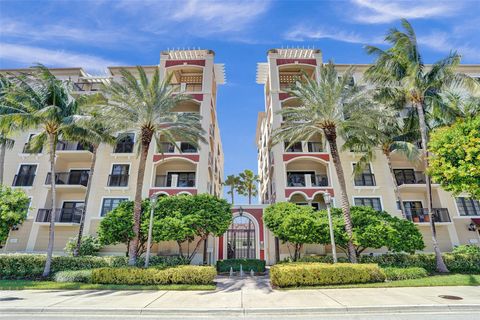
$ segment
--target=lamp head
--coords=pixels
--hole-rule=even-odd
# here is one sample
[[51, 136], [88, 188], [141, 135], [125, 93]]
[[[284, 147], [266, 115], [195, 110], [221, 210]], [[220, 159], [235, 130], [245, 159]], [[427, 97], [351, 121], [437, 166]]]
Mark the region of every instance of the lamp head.
[[326, 205], [330, 205], [331, 203], [331, 197], [329, 193], [327, 192], [323, 193], [323, 195], [324, 201]]

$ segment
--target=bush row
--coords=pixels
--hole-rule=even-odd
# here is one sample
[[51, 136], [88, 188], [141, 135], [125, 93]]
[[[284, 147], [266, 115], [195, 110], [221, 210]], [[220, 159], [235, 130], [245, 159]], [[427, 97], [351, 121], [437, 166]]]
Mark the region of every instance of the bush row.
[[134, 267], [126, 268], [102, 268], [92, 270], [92, 283], [107, 284], [138, 285], [151, 285], [174, 284], [212, 284], [216, 275], [215, 268], [206, 266], [180, 266], [161, 270], [154, 268], [143, 269]]
[[216, 267], [218, 272], [229, 272], [231, 267], [235, 271], [240, 271], [240, 264], [242, 267], [243, 271], [248, 272], [252, 270], [255, 272], [265, 272], [265, 267], [266, 263], [265, 260], [253, 259], [229, 259], [225, 260], [221, 260], [217, 261]]
[[[35, 279], [41, 277], [46, 259], [46, 255], [18, 254], [2, 254], [0, 257], [0, 279]], [[52, 273], [70, 270], [81, 270], [108, 267], [123, 267], [127, 266], [128, 260], [126, 257], [114, 256], [101, 257], [91, 256], [69, 257], [65, 256], [55, 256], [52, 260]], [[186, 260], [180, 257], [170, 257], [152, 256], [150, 259], [150, 265], [160, 267], [169, 267], [188, 264]], [[137, 266], [144, 266], [144, 257], [137, 259]]]
[[292, 263], [288, 264], [279, 264], [270, 268], [270, 277], [272, 285], [280, 287], [312, 286], [319, 285], [353, 284], [356, 283], [381, 282], [385, 281], [386, 277], [384, 271], [375, 264], [352, 264], [346, 263], [331, 265], [333, 264], [315, 263]]
[[388, 268], [383, 268], [383, 270], [386, 276], [386, 279], [390, 281], [400, 280], [415, 279], [426, 277], [428, 276], [428, 272], [423, 268], [418, 267], [402, 268], [386, 267]]

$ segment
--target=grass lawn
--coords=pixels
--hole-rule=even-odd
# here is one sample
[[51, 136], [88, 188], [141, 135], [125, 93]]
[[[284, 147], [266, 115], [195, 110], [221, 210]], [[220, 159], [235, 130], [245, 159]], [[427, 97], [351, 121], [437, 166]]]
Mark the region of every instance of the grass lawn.
[[29, 289], [50, 290], [54, 289], [61, 290], [177, 290], [181, 291], [190, 290], [215, 290], [216, 286], [214, 285], [189, 285], [183, 284], [161, 285], [111, 285], [99, 284], [77, 283], [62, 283], [51, 281], [14, 280], [0, 280], [0, 290], [18, 290]]
[[320, 286], [291, 287], [282, 289], [286, 290], [299, 289], [316, 289], [361, 288], [377, 288], [400, 287], [418, 287], [441, 286], [480, 286], [480, 274], [451, 274], [447, 275], [436, 275], [423, 278], [406, 280], [402, 280], [379, 283], [372, 283], [356, 284], [342, 285]]

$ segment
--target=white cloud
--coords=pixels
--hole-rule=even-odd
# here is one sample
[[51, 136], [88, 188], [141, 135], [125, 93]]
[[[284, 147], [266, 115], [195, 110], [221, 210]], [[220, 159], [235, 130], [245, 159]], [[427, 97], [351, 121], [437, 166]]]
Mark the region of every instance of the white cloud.
[[357, 33], [352, 32], [348, 32], [336, 29], [327, 29], [323, 27], [309, 27], [302, 25], [298, 25], [286, 33], [283, 37], [287, 40], [298, 41], [303, 41], [309, 39], [315, 40], [324, 39], [330, 39], [343, 42], [363, 44], [381, 43], [383, 39], [382, 37], [365, 37]]
[[465, 60], [474, 62], [478, 63], [478, 60], [480, 60], [480, 48], [469, 45], [464, 42], [460, 42], [449, 34], [442, 32], [433, 32], [429, 34], [424, 36], [417, 36], [417, 42], [421, 45], [423, 45], [433, 50], [438, 52], [447, 53], [452, 50], [456, 50]]
[[0, 43], [0, 60], [4, 60], [29, 65], [36, 63], [41, 63], [51, 67], [82, 67], [86, 70], [97, 73], [104, 73], [107, 66], [118, 65], [122, 65], [122, 63], [108, 60], [95, 56], [65, 51], [45, 49], [44, 48], [22, 45], [6, 43]]
[[363, 0], [351, 0], [355, 7], [352, 11], [352, 16], [355, 21], [363, 23], [373, 24], [393, 22], [401, 18], [412, 19], [416, 19], [449, 16], [456, 13], [462, 6], [458, 1], [432, 1], [418, 0], [414, 2], [406, 1], [385, 1]]

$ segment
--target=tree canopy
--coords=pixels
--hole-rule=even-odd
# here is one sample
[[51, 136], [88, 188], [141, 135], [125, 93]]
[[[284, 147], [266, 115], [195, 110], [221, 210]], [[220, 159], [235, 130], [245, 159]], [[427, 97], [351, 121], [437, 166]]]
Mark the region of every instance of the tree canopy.
[[480, 116], [475, 116], [477, 117], [458, 122], [449, 127], [438, 128], [432, 132], [429, 147], [432, 153], [428, 171], [434, 181], [441, 184], [442, 188], [452, 192], [456, 195], [463, 192], [469, 193], [472, 197], [480, 199]]
[[13, 227], [22, 223], [27, 217], [30, 200], [27, 196], [22, 190], [14, 189], [6, 186], [0, 185], [0, 244], [4, 244], [7, 239], [10, 231]]

